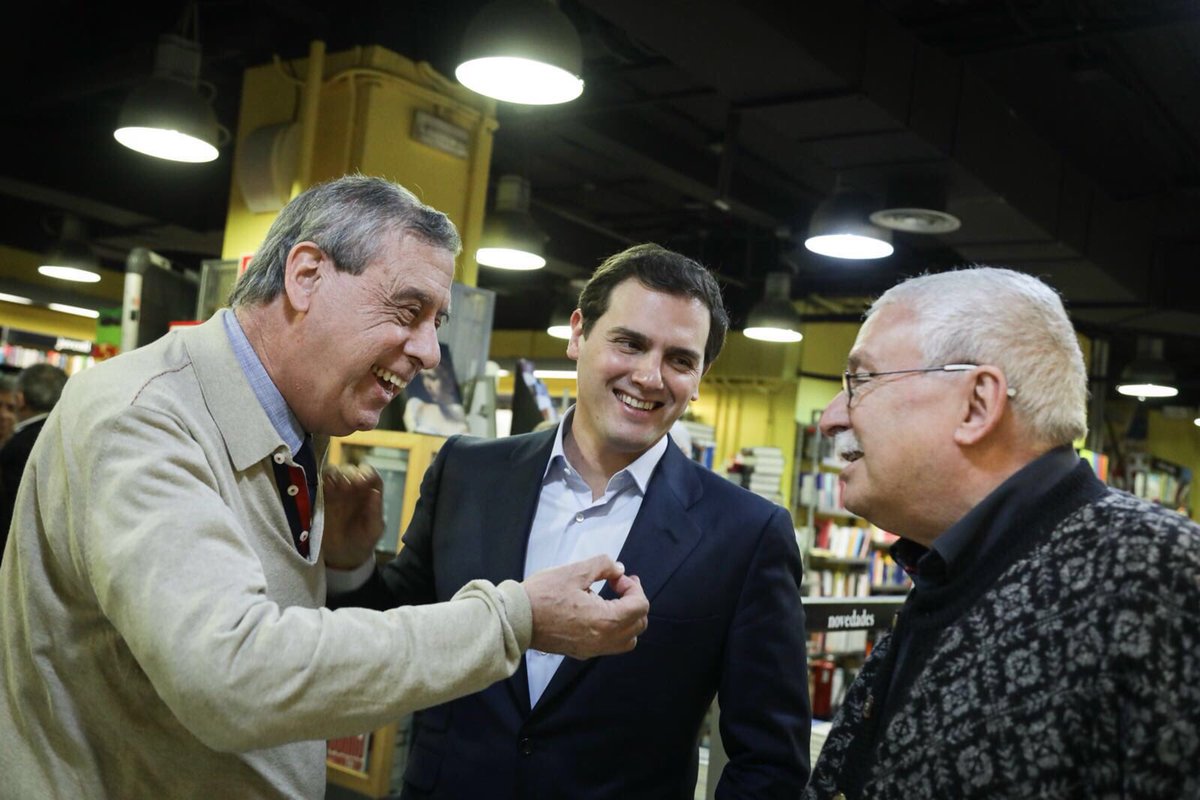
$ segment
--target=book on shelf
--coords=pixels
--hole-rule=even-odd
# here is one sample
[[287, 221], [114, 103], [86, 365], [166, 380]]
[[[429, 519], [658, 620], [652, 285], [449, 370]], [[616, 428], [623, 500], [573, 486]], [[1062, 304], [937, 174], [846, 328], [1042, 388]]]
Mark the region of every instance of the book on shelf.
[[835, 557], [846, 558], [866, 558], [871, 550], [871, 533], [865, 527], [839, 525], [830, 520], [820, 520], [815, 525], [814, 548], [827, 551]]
[[804, 473], [801, 478], [800, 487], [800, 504], [824, 511], [834, 511], [846, 513], [843, 502], [842, 484], [837, 473]]

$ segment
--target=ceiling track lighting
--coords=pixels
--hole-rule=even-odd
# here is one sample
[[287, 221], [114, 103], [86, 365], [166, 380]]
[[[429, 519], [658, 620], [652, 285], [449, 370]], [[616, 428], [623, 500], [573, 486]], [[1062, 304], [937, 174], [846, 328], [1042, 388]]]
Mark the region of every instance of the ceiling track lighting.
[[575, 100], [583, 92], [582, 67], [582, 47], [578, 33], [564, 13], [550, 0], [496, 0], [480, 10], [469, 23], [464, 35], [461, 60], [454, 74], [463, 85], [480, 94], [505, 102], [530, 105], [553, 105]]
[[749, 312], [743, 334], [748, 337], [762, 341], [781, 343], [799, 342], [803, 337], [800, 331], [802, 320], [791, 301], [790, 297], [791, 275], [786, 272], [772, 272], [767, 274], [763, 297]]
[[529, 212], [530, 194], [529, 180], [517, 175], [504, 175], [497, 184], [494, 209], [486, 218], [475, 260], [481, 265], [508, 270], [536, 270], [545, 266], [544, 250], [547, 237]]
[[88, 242], [86, 226], [82, 219], [72, 214], [64, 214], [59, 239], [47, 252], [37, 271], [44, 276], [61, 280], [88, 283], [95, 283], [101, 281], [99, 258]]
[[1163, 355], [1163, 339], [1140, 335], [1137, 340], [1137, 355], [1122, 371], [1116, 390], [1123, 395], [1135, 397], [1141, 402], [1149, 398], [1168, 398], [1178, 395], [1174, 371]]
[[121, 109], [114, 137], [123, 145], [140, 153], [167, 160], [194, 163], [208, 162], [217, 158], [219, 146], [227, 135], [218, 122], [210, 101], [197, 92], [200, 71], [201, 51], [198, 42], [167, 33], [159, 38], [152, 77], [127, 98]]
[[822, 201], [813, 212], [804, 246], [810, 251], [825, 256], [848, 260], [872, 260], [890, 256], [894, 251], [891, 231], [873, 224], [869, 219], [872, 203], [871, 197], [863, 192], [836, 190], [834, 194]]

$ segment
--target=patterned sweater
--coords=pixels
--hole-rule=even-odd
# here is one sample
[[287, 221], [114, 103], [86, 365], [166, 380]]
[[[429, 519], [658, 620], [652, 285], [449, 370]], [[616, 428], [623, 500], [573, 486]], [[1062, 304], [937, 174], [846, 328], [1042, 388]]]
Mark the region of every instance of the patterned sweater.
[[[912, 675], [891, 676], [890, 635], [878, 643], [839, 710], [804, 797], [812, 800], [836, 797], [917, 800], [929, 798], [1139, 798], [1200, 798], [1200, 527], [1183, 517], [1101, 485], [1083, 463], [1046, 497], [1033, 518], [1020, 519], [1006, 534], [1003, 547], [944, 592], [912, 592], [897, 621], [915, 641], [928, 643], [928, 658], [908, 660]], [[881, 720], [881, 693], [890, 685], [902, 693], [887, 704], [895, 712]]]

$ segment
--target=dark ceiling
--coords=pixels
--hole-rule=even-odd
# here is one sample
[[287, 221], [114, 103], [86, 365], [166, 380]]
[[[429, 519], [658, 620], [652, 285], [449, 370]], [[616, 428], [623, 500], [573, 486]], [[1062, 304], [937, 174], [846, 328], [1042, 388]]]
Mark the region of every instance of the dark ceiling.
[[[560, 0], [584, 40], [586, 93], [566, 106], [526, 110], [501, 104], [491, 177], [518, 171], [532, 180], [533, 214], [549, 234], [549, 267], [533, 275], [481, 270], [480, 284], [498, 292], [497, 327], [541, 328], [557, 298], [607, 255], [633, 242], [655, 241], [693, 255], [720, 272], [736, 326], [758, 296], [768, 270], [791, 270], [794, 295], [829, 318], [851, 317], [901, 276], [973, 262], [1009, 266], [1043, 276], [1064, 293], [1080, 330], [1109, 339], [1113, 374], [1132, 356], [1137, 334], [1164, 336], [1166, 355], [1182, 376], [1184, 404], [1200, 405], [1200, 18], [1195, 0], [840, 0], [821, 3], [696, 0]], [[121, 101], [150, 72], [157, 35], [177, 31], [188, 4], [111, 4], [47, 1], [24, 5], [25, 21], [10, 20], [3, 118], [5, 165], [0, 171], [0, 243], [38, 252], [50, 246], [55, 221], [64, 209], [84, 216], [107, 267], [120, 270], [130, 246], [149, 246], [189, 269], [219, 254], [231, 176], [232, 148], [208, 165], [160, 162], [124, 149], [110, 135]], [[243, 70], [279, 56], [303, 57], [312, 39], [323, 38], [329, 51], [377, 43], [452, 76], [462, 29], [482, 0], [395, 1], [226, 0], [196, 4], [204, 80], [213, 84], [220, 121], [234, 129]], [[845, 262], [809, 254], [801, 244], [812, 209], [837, 183], [903, 202], [905, 191], [934, 186], [963, 226], [945, 236], [896, 234], [896, 254], [879, 262]]]

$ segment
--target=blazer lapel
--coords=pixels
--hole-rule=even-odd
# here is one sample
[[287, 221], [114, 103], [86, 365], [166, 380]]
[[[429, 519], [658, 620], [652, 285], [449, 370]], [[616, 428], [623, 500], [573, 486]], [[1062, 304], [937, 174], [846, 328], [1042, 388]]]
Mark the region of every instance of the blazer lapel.
[[[483, 522], [483, 562], [489, 578], [496, 583], [507, 579], [523, 581], [528, 538], [540, 494], [542, 480], [554, 439], [554, 431], [524, 438], [491, 477], [495, 484], [494, 489], [479, 492], [478, 497], [486, 498], [487, 506], [478, 510]], [[490, 472], [495, 464], [487, 468]]]
[[[542, 480], [556, 434], [553, 430], [523, 438], [495, 475], [496, 487], [493, 491], [480, 492], [479, 496], [488, 498], [488, 507], [481, 510], [486, 532], [483, 537], [484, 566], [494, 583], [509, 579], [523, 581], [528, 538], [540, 495]], [[531, 708], [525, 659], [521, 658], [519, 669], [505, 682], [512, 698], [523, 718], [528, 716]]]
[[[625, 566], [627, 574], [638, 575], [653, 610], [654, 598], [699, 542], [703, 531], [686, 512], [699, 498], [702, 490], [690, 462], [673, 446], [669, 446], [651, 480], [641, 506], [618, 558]], [[539, 700], [538, 708], [544, 708], [588, 670], [598, 659], [583, 661], [565, 657]], [[606, 599], [615, 599], [615, 593], [606, 585], [600, 595]]]

